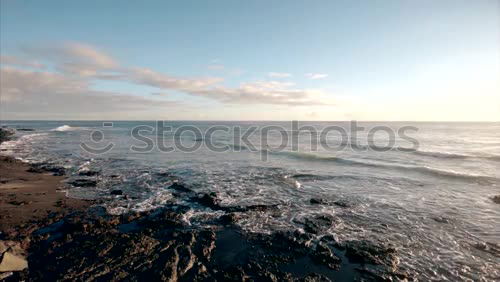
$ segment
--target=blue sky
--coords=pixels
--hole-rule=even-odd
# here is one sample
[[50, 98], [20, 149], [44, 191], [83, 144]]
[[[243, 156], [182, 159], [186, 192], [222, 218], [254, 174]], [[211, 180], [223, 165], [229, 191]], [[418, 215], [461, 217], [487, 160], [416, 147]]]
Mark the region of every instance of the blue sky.
[[[122, 119], [215, 119], [250, 120], [298, 119], [341, 120], [347, 119], [376, 120], [500, 120], [500, 5], [498, 0], [461, 1], [148, 1], [128, 3], [121, 1], [6, 1], [0, 1], [0, 50], [4, 70], [2, 88], [2, 118]], [[85, 94], [88, 99], [98, 96], [96, 103], [114, 103], [113, 107], [105, 107], [100, 111], [89, 102], [66, 112], [58, 110], [63, 105], [79, 101]], [[32, 87], [14, 85], [29, 77], [34, 81], [53, 80], [57, 78], [57, 85]], [[46, 98], [42, 109], [34, 107], [41, 95]], [[44, 65], [43, 69], [34, 68], [26, 62], [37, 62]], [[120, 74], [115, 78], [103, 77], [103, 73]], [[68, 89], [74, 89], [74, 93], [64, 96]], [[136, 71], [136, 67], [153, 72]], [[36, 94], [34, 88], [45, 90]]]

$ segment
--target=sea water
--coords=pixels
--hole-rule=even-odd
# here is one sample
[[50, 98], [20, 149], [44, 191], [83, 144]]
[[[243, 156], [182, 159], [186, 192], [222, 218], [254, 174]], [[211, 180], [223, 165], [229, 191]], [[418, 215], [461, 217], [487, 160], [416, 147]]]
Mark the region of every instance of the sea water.
[[[400, 255], [400, 267], [417, 273], [424, 279], [493, 279], [500, 277], [500, 206], [491, 199], [500, 192], [500, 123], [417, 123], [405, 122], [375, 123], [361, 122], [357, 125], [364, 128], [353, 139], [350, 122], [302, 122], [300, 126], [311, 126], [319, 131], [332, 126], [346, 128], [345, 132], [334, 131], [312, 142], [310, 132], [297, 131], [290, 122], [228, 122], [172, 121], [163, 124], [171, 129], [158, 136], [155, 121], [118, 121], [105, 123], [96, 121], [3, 121], [1, 125], [19, 129], [14, 140], [3, 143], [0, 147], [2, 153], [30, 162], [44, 162], [62, 166], [67, 169], [68, 183], [75, 179], [89, 178], [97, 180], [95, 187], [76, 187], [66, 184], [68, 196], [77, 198], [102, 199], [108, 212], [114, 214], [152, 209], [170, 203], [192, 205], [185, 219], [191, 224], [198, 224], [207, 218], [219, 216], [223, 212], [195, 205], [167, 188], [173, 183], [180, 182], [196, 192], [216, 192], [223, 205], [273, 204], [279, 206], [279, 212], [254, 211], [245, 213], [236, 223], [249, 232], [265, 232], [301, 228], [305, 218], [321, 214], [333, 215], [336, 223], [324, 234], [332, 234], [339, 240], [365, 239], [392, 245]], [[153, 147], [147, 148], [146, 143], [134, 137], [133, 129], [142, 126], [141, 137], [152, 141]], [[112, 150], [97, 154], [88, 152], [82, 144], [98, 150], [112, 143]], [[252, 126], [259, 129], [244, 142], [240, 142], [239, 137]], [[310, 199], [315, 198], [342, 205], [312, 205]], [[229, 129], [213, 131], [208, 144], [204, 134], [215, 126]], [[378, 126], [390, 129], [370, 136], [369, 130]], [[115, 189], [121, 189], [127, 197], [109, 195]], [[260, 130], [273, 125], [264, 141]], [[412, 127], [405, 136], [397, 133], [403, 127]], [[88, 171], [97, 171], [97, 175], [85, 176]], [[160, 143], [174, 151], [161, 150]], [[298, 134], [297, 142], [292, 144], [293, 134]], [[132, 146], [146, 149], [133, 151]], [[214, 151], [213, 146], [225, 150]]]

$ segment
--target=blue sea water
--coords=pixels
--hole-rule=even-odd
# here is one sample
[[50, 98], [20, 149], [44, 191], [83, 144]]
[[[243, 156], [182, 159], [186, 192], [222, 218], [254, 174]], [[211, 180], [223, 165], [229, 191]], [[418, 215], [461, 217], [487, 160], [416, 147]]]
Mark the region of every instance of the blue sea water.
[[[271, 232], [275, 230], [301, 228], [305, 218], [320, 214], [335, 216], [335, 224], [322, 235], [333, 234], [339, 240], [365, 239], [394, 245], [400, 255], [400, 267], [419, 274], [423, 279], [452, 280], [494, 280], [500, 276], [500, 205], [493, 202], [492, 197], [500, 194], [500, 123], [466, 123], [364, 122], [357, 125], [366, 128], [353, 137], [350, 122], [301, 122], [299, 126], [311, 126], [319, 131], [332, 126], [345, 128], [346, 134], [333, 131], [312, 143], [308, 131], [297, 132], [290, 122], [222, 122], [178, 121], [164, 122], [173, 129], [157, 139], [156, 131], [142, 131], [141, 136], [150, 138], [155, 146], [146, 152], [131, 151], [131, 146], [144, 146], [145, 142], [132, 138], [132, 130], [138, 126], [155, 128], [155, 121], [114, 121], [111, 125], [96, 121], [2, 121], [1, 125], [19, 129], [31, 128], [35, 131], [17, 131], [15, 140], [3, 143], [0, 147], [2, 154], [11, 155], [29, 162], [47, 162], [67, 167], [68, 183], [75, 179], [89, 178], [98, 180], [96, 187], [74, 187], [66, 183], [68, 196], [79, 198], [100, 198], [109, 212], [115, 214], [152, 209], [171, 202], [193, 205], [185, 221], [201, 225], [202, 219], [219, 216], [222, 212], [191, 204], [181, 196], [175, 195], [167, 187], [178, 180], [197, 192], [216, 192], [225, 205], [278, 204], [279, 212], [254, 211], [245, 213], [237, 222], [242, 228], [251, 232]], [[248, 138], [251, 145], [240, 142], [234, 128], [243, 132], [254, 126], [259, 129]], [[189, 153], [178, 149], [164, 153], [157, 148], [159, 143], [172, 148], [175, 144], [198, 148]], [[100, 149], [113, 142], [113, 148], [106, 153], [92, 154], [82, 149], [82, 143]], [[368, 131], [377, 126], [383, 126], [395, 134], [393, 145], [386, 130], [370, 136]], [[310, 198], [321, 198], [331, 202], [341, 202], [345, 205], [311, 205]], [[191, 125], [201, 132], [201, 137], [187, 131], [174, 131]], [[260, 130], [268, 126], [275, 126], [269, 133], [266, 146]], [[216, 130], [207, 141], [205, 133], [215, 126], [224, 127], [230, 131]], [[121, 189], [127, 197], [109, 195], [114, 189]], [[227, 150], [219, 153], [209, 149], [208, 143]], [[398, 130], [410, 126], [414, 129], [406, 131], [406, 139]], [[99, 171], [96, 176], [81, 176], [88, 171]], [[379, 151], [368, 144], [372, 138]], [[284, 136], [290, 138], [280, 149]], [[354, 150], [351, 143], [359, 144]], [[297, 143], [291, 142], [295, 135]]]

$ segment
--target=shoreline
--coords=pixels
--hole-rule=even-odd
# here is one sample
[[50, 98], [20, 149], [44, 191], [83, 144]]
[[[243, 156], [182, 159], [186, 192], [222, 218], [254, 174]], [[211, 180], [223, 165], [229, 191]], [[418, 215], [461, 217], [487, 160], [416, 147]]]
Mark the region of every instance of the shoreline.
[[0, 169], [2, 173], [0, 180], [0, 234], [8, 237], [19, 232], [23, 233], [23, 228], [36, 222], [45, 220], [51, 214], [59, 214], [64, 215], [75, 211], [84, 209], [90, 206], [91, 201], [80, 200], [67, 197], [62, 189], [64, 176], [58, 176], [42, 171], [36, 171], [28, 164], [12, 158], [4, 156], [0, 156]]
[[[189, 210], [188, 206], [173, 204], [145, 212], [132, 212], [121, 215], [110, 215], [100, 206], [91, 207], [91, 202], [68, 198], [58, 190], [64, 177], [51, 175], [47, 172], [33, 172], [30, 165], [8, 157], [0, 157], [0, 169], [5, 169], [0, 187], [0, 192], [10, 196], [1, 201], [2, 224], [0, 244], [3, 255], [0, 265], [0, 278], [8, 281], [31, 280], [85, 280], [121, 278], [126, 279], [182, 280], [197, 281], [240, 280], [247, 279], [273, 281], [281, 280], [298, 281], [319, 281], [363, 279], [369, 280], [388, 279], [406, 279], [410, 275], [397, 269], [398, 258], [394, 249], [364, 241], [337, 242], [333, 236], [324, 236], [318, 240], [315, 235], [317, 229], [328, 228], [331, 218], [321, 217], [310, 219], [311, 232], [290, 231], [268, 234], [246, 233], [234, 223], [237, 218], [249, 210], [261, 210], [273, 207], [261, 206], [223, 208], [219, 205], [216, 193], [198, 195], [194, 200], [210, 209], [226, 211], [224, 215], [209, 221], [206, 227], [195, 227], [186, 223], [183, 218]], [[18, 259], [9, 271], [2, 271], [4, 262], [9, 258], [6, 253]], [[183, 184], [178, 183], [167, 188], [188, 193]]]
[[[63, 187], [64, 173], [62, 168], [33, 165], [0, 155], [0, 197], [0, 280], [14, 281], [25, 280], [90, 280], [101, 279], [213, 281], [225, 280], [292, 281], [368, 280], [398, 280], [411, 279], [412, 274], [398, 269], [397, 250], [391, 247], [358, 240], [338, 242], [333, 235], [318, 236], [322, 231], [334, 226], [334, 219], [329, 216], [318, 216], [307, 219], [303, 230], [276, 231], [270, 234], [250, 233], [244, 231], [236, 223], [237, 219], [249, 212], [260, 212], [276, 209], [274, 205], [232, 206], [222, 206], [216, 193], [197, 193], [178, 181], [165, 189], [184, 195], [201, 207], [223, 213], [219, 217], [206, 220], [202, 226], [194, 226], [185, 220], [192, 208], [188, 205], [170, 203], [158, 208], [143, 212], [130, 212], [120, 215], [111, 215], [102, 207], [91, 204], [99, 202], [68, 198], [59, 188]], [[313, 204], [328, 204], [317, 200]]]

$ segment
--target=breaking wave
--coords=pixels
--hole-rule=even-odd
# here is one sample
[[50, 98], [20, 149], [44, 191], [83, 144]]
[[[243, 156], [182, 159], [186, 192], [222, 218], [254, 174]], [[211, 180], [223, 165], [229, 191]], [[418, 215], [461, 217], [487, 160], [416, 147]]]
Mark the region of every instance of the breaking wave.
[[444, 159], [468, 159], [473, 158], [491, 160], [496, 161], [500, 161], [500, 155], [489, 155], [491, 154], [474, 155], [464, 154], [448, 152], [428, 151], [418, 150], [410, 150], [407, 152], [409, 152], [413, 153], [417, 155], [437, 158]]
[[72, 127], [68, 125], [62, 125], [64, 126], [60, 126], [51, 130], [52, 131], [63, 132], [68, 131], [72, 131], [80, 129], [81, 128], [76, 127]]
[[392, 164], [360, 160], [347, 159], [338, 157], [326, 156], [321, 156], [309, 153], [287, 152], [269, 152], [276, 155], [283, 155], [287, 157], [311, 161], [333, 162], [346, 165], [360, 166], [392, 169], [416, 171], [429, 174], [440, 177], [446, 177], [464, 180], [486, 182], [491, 183], [498, 182], [497, 178], [484, 175], [463, 173], [451, 170], [447, 170], [429, 167], [430, 166], [422, 166], [406, 165]]

